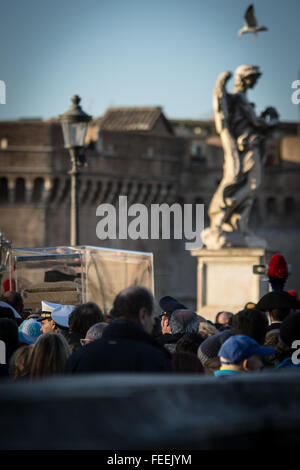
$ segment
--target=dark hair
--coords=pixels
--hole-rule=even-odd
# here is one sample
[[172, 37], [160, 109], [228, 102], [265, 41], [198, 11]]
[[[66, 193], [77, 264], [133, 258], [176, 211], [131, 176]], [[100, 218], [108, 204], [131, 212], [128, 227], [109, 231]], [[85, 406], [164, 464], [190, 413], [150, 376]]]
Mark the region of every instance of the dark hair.
[[244, 309], [233, 316], [232, 323], [232, 330], [233, 334], [237, 334], [246, 335], [250, 337], [256, 341], [260, 344], [264, 343], [265, 338], [268, 326], [268, 322], [267, 318], [265, 314], [259, 310], [255, 309]]
[[22, 297], [20, 293], [13, 291], [7, 291], [1, 296], [0, 300], [7, 303], [13, 307], [19, 314], [23, 314], [24, 305]]
[[96, 303], [92, 302], [87, 302], [76, 307], [71, 313], [69, 317], [69, 328], [71, 332], [75, 332], [80, 334], [82, 338], [84, 338], [89, 328], [96, 323], [104, 321], [103, 314], [101, 310]]
[[181, 338], [179, 339], [176, 345], [176, 352], [186, 352], [197, 355], [197, 352], [200, 345], [204, 340], [203, 336], [197, 333], [188, 333], [190, 334], [186, 334]]
[[289, 307], [288, 309], [274, 309], [270, 310], [270, 314], [275, 321], [282, 321], [289, 315], [290, 311]]
[[225, 311], [221, 311], [219, 312], [218, 312], [215, 318], [215, 324], [218, 324], [219, 317], [223, 314], [225, 313], [228, 317], [229, 317], [228, 322], [231, 326], [233, 314], [231, 312]]
[[11, 378], [15, 380], [18, 379], [28, 378], [30, 374], [31, 362], [31, 356], [34, 348], [34, 344], [29, 345], [25, 345], [18, 348], [14, 353], [11, 358], [9, 362], [9, 374]]
[[15, 321], [9, 318], [0, 318], [0, 340], [4, 341], [7, 344], [18, 344], [18, 329], [17, 325]]
[[15, 321], [15, 317], [13, 312], [11, 308], [7, 307], [0, 306], [0, 318], [2, 318], [11, 319]]
[[172, 366], [174, 371], [178, 373], [203, 373], [204, 371], [203, 367], [199, 359], [193, 354], [186, 352], [175, 352], [172, 356]]
[[286, 345], [290, 348], [292, 348], [292, 345], [294, 341], [299, 339], [300, 337], [300, 312], [294, 312], [290, 314], [289, 314], [280, 325], [280, 337], [284, 343]]
[[114, 301], [113, 307], [111, 311], [111, 315], [115, 318], [123, 317], [128, 319], [137, 320], [139, 312], [141, 308], [145, 308], [148, 314], [151, 315], [152, 314], [154, 302], [153, 301], [153, 297], [150, 291], [144, 287], [138, 286], [130, 286], [130, 287], [123, 289], [116, 297]]

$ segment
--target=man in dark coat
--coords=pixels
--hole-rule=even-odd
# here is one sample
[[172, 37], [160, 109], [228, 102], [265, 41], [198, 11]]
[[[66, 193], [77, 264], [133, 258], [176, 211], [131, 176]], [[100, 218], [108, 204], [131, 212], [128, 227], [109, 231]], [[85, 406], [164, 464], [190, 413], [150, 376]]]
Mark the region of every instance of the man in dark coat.
[[121, 291], [116, 297], [111, 314], [115, 319], [105, 329], [101, 338], [80, 348], [71, 355], [67, 363], [66, 372], [71, 373], [114, 372], [171, 372], [172, 368], [169, 353], [150, 336], [153, 326], [153, 307], [154, 303], [152, 294], [145, 288], [137, 286], [132, 286]]

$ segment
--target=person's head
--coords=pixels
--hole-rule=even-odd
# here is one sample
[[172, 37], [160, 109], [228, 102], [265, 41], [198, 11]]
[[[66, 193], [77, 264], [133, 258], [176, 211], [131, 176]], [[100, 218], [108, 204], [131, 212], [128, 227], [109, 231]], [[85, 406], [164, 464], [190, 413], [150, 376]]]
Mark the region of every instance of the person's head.
[[211, 336], [216, 335], [219, 331], [213, 324], [209, 322], [205, 322], [201, 321], [199, 324], [198, 331], [199, 334], [205, 339]]
[[159, 317], [160, 319], [161, 332], [163, 335], [166, 334], [171, 334], [171, 330], [170, 323], [171, 314], [170, 314], [166, 312], [162, 312]]
[[14, 380], [24, 378], [28, 378], [30, 374], [31, 361], [31, 357], [33, 349], [33, 344], [25, 345], [18, 348], [15, 352], [11, 358], [9, 362], [9, 373], [10, 377]]
[[171, 334], [170, 319], [174, 311], [179, 310], [185, 310], [187, 309], [185, 305], [180, 302], [176, 299], [170, 296], [163, 296], [159, 301], [159, 306], [161, 307], [162, 311], [159, 316], [161, 324], [161, 330], [162, 334]]
[[290, 309], [273, 309], [269, 311], [269, 313], [271, 321], [276, 322], [280, 322], [284, 320], [289, 314], [290, 313]]
[[65, 368], [65, 365], [70, 353], [68, 344], [65, 338], [61, 335], [57, 333], [45, 333], [38, 338], [33, 348], [31, 360], [31, 367], [30, 378], [40, 378], [63, 373]]
[[279, 253], [275, 253], [271, 258], [268, 264], [268, 269], [267, 274], [273, 291], [283, 291], [285, 283], [289, 274], [288, 270], [288, 266], [284, 256]]
[[200, 319], [198, 315], [194, 311], [185, 309], [175, 310], [172, 314], [169, 321], [170, 329], [172, 334], [176, 334], [181, 333], [183, 334], [188, 333], [196, 333], [198, 330]]
[[247, 372], [250, 371], [258, 371], [262, 369], [264, 365], [263, 366], [262, 356], [272, 356], [275, 352], [273, 348], [270, 348], [259, 345], [255, 340], [245, 335], [233, 335], [223, 343], [218, 353], [221, 365], [227, 368], [235, 370]]
[[10, 307], [0, 306], [0, 318], [8, 318], [14, 320], [16, 323], [15, 318], [13, 311]]
[[250, 301], [246, 303], [244, 307], [244, 309], [254, 309], [256, 306], [257, 305], [253, 302]]
[[174, 372], [181, 373], [202, 373], [204, 372], [203, 367], [196, 355], [186, 352], [175, 352], [172, 356], [172, 365]]
[[204, 340], [204, 339], [200, 334], [196, 333], [188, 333], [181, 337], [176, 344], [176, 352], [186, 352], [197, 355], [197, 352], [200, 345]]
[[232, 334], [229, 330], [224, 330], [226, 331], [219, 332], [206, 338], [200, 345], [197, 352], [198, 359], [200, 360], [204, 368], [206, 374], [212, 374], [219, 369], [220, 365], [218, 354], [219, 350], [222, 345]]
[[99, 322], [90, 327], [86, 334], [85, 338], [81, 339], [80, 341], [81, 345], [84, 345], [101, 338], [104, 330], [108, 325], [108, 323], [103, 322]]
[[248, 65], [242, 65], [238, 67], [237, 67], [235, 71], [234, 78], [235, 78], [234, 85], [235, 89], [239, 91], [245, 91], [249, 88], [253, 88], [261, 74], [261, 73], [258, 66]]
[[0, 318], [0, 340], [5, 343], [6, 351], [6, 360], [7, 362], [15, 350], [18, 346], [18, 328], [17, 324], [14, 319], [8, 318]]
[[280, 327], [280, 337], [284, 343], [284, 344], [290, 348], [294, 347], [293, 346], [293, 342], [297, 340], [300, 340], [300, 312], [294, 312], [287, 316], [281, 324]]
[[24, 309], [24, 305], [23, 300], [21, 294], [15, 291], [8, 291], [4, 292], [1, 298], [1, 300], [9, 304], [10, 305], [22, 316]]
[[250, 337], [256, 341], [260, 344], [263, 344], [264, 342], [268, 326], [268, 322], [267, 318], [265, 314], [259, 310], [255, 309], [244, 309], [233, 316], [232, 323], [232, 330], [233, 334], [238, 335], [245, 335]]
[[153, 314], [154, 302], [153, 296], [149, 290], [140, 286], [131, 286], [124, 289], [116, 296], [111, 313], [114, 318], [123, 318], [134, 322], [140, 324], [145, 331], [150, 334], [152, 333], [154, 320], [152, 314]]
[[46, 317], [39, 320], [41, 324], [41, 330], [42, 334], [51, 333], [56, 333], [57, 331], [57, 327], [53, 319], [52, 319], [51, 316], [47, 317]]
[[221, 326], [225, 326], [230, 325], [232, 320], [233, 314], [230, 312], [225, 311], [222, 311], [218, 312], [215, 319], [215, 323], [217, 327]]
[[182, 310], [187, 309], [187, 307], [176, 299], [170, 296], [163, 296], [159, 301], [159, 305], [161, 308], [163, 313], [171, 315], [175, 310]]
[[42, 333], [41, 329], [41, 325], [40, 322], [39, 322], [34, 319], [25, 319], [21, 324], [18, 329], [19, 342], [22, 343], [29, 344], [33, 344]]
[[4, 341], [7, 344], [12, 344], [17, 345], [18, 343], [18, 327], [16, 323], [13, 319], [9, 318], [0, 318], [0, 340]]
[[83, 339], [90, 327], [96, 323], [103, 321], [103, 314], [101, 310], [96, 303], [92, 302], [87, 302], [87, 303], [79, 305], [72, 311], [69, 317], [69, 328], [71, 332], [75, 332], [81, 335]]
[[292, 311], [290, 310], [296, 309], [294, 310], [300, 309], [300, 303], [295, 297], [291, 296], [288, 292], [282, 291], [273, 291], [264, 295], [259, 301], [256, 305], [256, 309], [266, 312], [266, 311], [270, 312], [272, 310], [286, 310]]
[[279, 328], [277, 329], [273, 329], [267, 332], [265, 339], [264, 346], [270, 347], [274, 348], [275, 352], [275, 358], [280, 361], [289, 356], [289, 352], [290, 350], [288, 346], [284, 344], [280, 336], [280, 330]]

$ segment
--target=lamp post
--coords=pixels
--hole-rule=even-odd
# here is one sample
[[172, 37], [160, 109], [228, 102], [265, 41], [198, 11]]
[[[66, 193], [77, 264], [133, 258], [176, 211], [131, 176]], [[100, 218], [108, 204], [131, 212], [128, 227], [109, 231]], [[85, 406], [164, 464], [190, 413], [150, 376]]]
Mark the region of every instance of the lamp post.
[[75, 246], [79, 244], [79, 223], [78, 216], [79, 212], [78, 195], [78, 191], [79, 169], [83, 162], [81, 158], [81, 152], [84, 146], [85, 137], [88, 123], [92, 117], [84, 112], [79, 104], [81, 99], [78, 95], [74, 95], [71, 100], [73, 104], [70, 107], [64, 114], [60, 115], [60, 120], [62, 127], [65, 148], [69, 150], [71, 161], [71, 170], [69, 173], [71, 176], [71, 218], [70, 241], [71, 246]]

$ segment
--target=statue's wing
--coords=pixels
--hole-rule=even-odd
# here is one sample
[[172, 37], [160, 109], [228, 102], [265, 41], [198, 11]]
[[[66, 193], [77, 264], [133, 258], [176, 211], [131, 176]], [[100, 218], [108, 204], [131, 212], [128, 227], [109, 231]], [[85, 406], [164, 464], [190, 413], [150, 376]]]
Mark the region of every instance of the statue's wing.
[[240, 175], [240, 157], [236, 141], [231, 132], [230, 125], [230, 112], [229, 108], [230, 102], [230, 96], [227, 92], [226, 87], [227, 82], [232, 76], [231, 72], [226, 71], [219, 76], [216, 83], [214, 91], [214, 98], [213, 102], [214, 106], [214, 113], [216, 129], [221, 138], [224, 153], [224, 157], [227, 164], [228, 171], [232, 177], [232, 182], [235, 183]]
[[229, 128], [229, 97], [226, 89], [226, 85], [228, 81], [232, 76], [231, 72], [228, 71], [221, 73], [217, 80], [214, 91], [214, 112], [216, 129], [219, 135], [224, 128]]
[[257, 22], [254, 11], [254, 6], [251, 4], [247, 9], [245, 13], [245, 18], [246, 24], [250, 27], [255, 27], [257, 26]]

